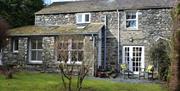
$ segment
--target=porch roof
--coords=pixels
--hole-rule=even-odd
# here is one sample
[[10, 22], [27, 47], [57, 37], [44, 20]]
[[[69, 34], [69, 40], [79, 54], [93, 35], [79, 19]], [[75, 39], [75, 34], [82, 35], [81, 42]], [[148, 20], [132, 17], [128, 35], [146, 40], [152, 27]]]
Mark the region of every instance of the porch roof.
[[73, 24], [71, 25], [52, 26], [32, 26], [34, 25], [30, 26], [27, 26], [11, 29], [9, 33], [11, 37], [12, 36], [28, 36], [41, 35], [39, 36], [48, 35], [54, 35], [69, 34], [96, 34], [102, 29], [103, 25], [104, 24], [96, 23], [94, 24], [89, 24], [87, 25], [83, 28], [78, 28], [78, 25]]

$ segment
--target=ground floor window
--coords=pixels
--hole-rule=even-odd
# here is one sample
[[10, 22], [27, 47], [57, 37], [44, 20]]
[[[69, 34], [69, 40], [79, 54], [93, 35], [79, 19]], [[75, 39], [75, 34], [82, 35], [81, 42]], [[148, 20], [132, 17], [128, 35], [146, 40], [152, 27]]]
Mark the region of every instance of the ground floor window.
[[19, 38], [12, 38], [12, 51], [14, 52], [18, 52], [19, 48]]
[[31, 38], [29, 42], [29, 62], [32, 63], [42, 63], [42, 50], [43, 52], [42, 43], [42, 38]]
[[71, 63], [76, 62], [78, 65], [78, 63], [81, 64], [83, 59], [84, 59], [84, 51], [83, 44], [83, 40], [67, 39], [69, 40], [63, 40], [58, 42], [57, 50], [58, 56], [58, 61], [66, 61], [67, 63]]

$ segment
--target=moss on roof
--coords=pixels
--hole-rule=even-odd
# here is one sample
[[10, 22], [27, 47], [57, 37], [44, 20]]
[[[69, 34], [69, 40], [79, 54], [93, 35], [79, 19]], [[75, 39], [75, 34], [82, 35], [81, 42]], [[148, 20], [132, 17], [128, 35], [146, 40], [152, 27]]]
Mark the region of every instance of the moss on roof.
[[36, 14], [51, 14], [64, 13], [68, 13], [85, 12], [102, 11], [106, 11], [115, 10], [120, 9], [118, 10], [131, 9], [141, 9], [158, 8], [172, 8], [176, 0], [87, 0], [89, 1], [85, 1], [67, 2], [55, 2], [47, 7], [35, 13]]
[[41, 35], [53, 35], [68, 34], [85, 34], [98, 33], [101, 29], [103, 26], [103, 24], [97, 23], [99, 24], [95, 23], [97, 24], [89, 24], [83, 28], [78, 28], [78, 25], [73, 24], [71, 25], [54, 26], [27, 26], [16, 28], [10, 30], [10, 36], [26, 36]]

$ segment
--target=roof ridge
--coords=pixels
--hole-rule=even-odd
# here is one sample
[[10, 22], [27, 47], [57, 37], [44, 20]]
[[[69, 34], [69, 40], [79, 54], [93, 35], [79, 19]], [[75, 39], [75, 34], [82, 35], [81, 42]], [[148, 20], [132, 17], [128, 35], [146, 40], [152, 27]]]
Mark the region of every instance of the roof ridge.
[[174, 6], [170, 3], [174, 3], [172, 2], [176, 0], [110, 0], [84, 0], [86, 1], [81, 1], [63, 2], [56, 2], [41, 10], [35, 13], [36, 14], [51, 14], [68, 13], [86, 12], [101, 11], [109, 11], [119, 9], [119, 10], [130, 9], [144, 9], [165, 8], [171, 8]]

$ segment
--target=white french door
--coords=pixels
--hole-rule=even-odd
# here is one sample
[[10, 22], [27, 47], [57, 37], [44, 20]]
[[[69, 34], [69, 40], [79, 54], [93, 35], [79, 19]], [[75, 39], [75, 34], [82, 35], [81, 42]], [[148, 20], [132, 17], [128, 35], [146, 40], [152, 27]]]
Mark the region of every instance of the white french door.
[[134, 74], [138, 74], [140, 70], [140, 68], [144, 68], [144, 46], [123, 46], [123, 63], [127, 64], [128, 65], [128, 69], [134, 72]]

